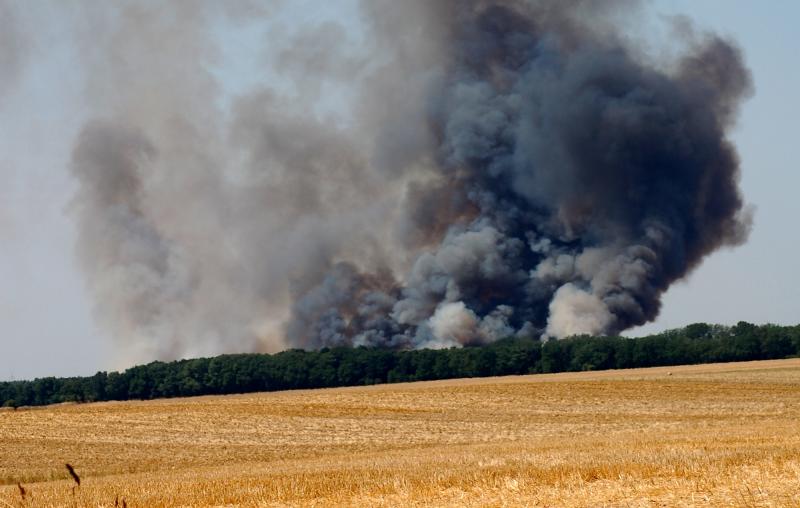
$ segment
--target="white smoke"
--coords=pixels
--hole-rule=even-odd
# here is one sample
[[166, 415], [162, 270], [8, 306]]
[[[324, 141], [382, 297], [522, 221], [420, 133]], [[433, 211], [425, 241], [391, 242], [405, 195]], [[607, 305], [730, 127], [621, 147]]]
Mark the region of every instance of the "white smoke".
[[460, 302], [445, 303], [438, 308], [428, 322], [435, 339], [427, 343], [425, 347], [438, 348], [464, 345], [474, 340], [478, 335], [478, 327], [480, 322], [476, 314], [467, 308], [465, 304]]
[[595, 295], [579, 288], [571, 283], [567, 283], [557, 290], [549, 306], [549, 315], [547, 324], [546, 335], [557, 338], [566, 337], [574, 335], [587, 334], [593, 335], [600, 334], [612, 326], [615, 316], [609, 312], [605, 303]]

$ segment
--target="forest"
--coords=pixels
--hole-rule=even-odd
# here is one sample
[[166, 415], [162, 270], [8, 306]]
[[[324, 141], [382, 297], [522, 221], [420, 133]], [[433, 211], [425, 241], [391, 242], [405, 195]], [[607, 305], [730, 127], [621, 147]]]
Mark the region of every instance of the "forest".
[[0, 382], [0, 406], [12, 408], [60, 403], [144, 399], [362, 385], [456, 378], [548, 373], [771, 359], [800, 356], [800, 326], [756, 325], [740, 321], [735, 327], [700, 323], [639, 338], [577, 336], [561, 340], [540, 341], [534, 338], [510, 337], [485, 346], [443, 349], [394, 350], [385, 348], [347, 347], [327, 348], [315, 351], [288, 350], [274, 354], [232, 354], [167, 362], [158, 361], [133, 367], [121, 372], [100, 372], [88, 377], [48, 377], [31, 380]]

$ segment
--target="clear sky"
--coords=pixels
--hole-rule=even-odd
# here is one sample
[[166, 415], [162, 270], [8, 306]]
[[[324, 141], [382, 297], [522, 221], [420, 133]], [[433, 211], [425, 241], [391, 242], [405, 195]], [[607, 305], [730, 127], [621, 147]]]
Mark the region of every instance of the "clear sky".
[[[74, 257], [75, 228], [66, 212], [75, 189], [67, 168], [74, 137], [86, 116], [83, 93], [84, 79], [76, 65], [76, 47], [69, 43], [67, 12], [44, 2], [19, 0], [12, 26], [22, 34], [21, 62], [14, 71], [0, 73], [0, 258], [0, 379], [17, 379], [49, 375], [80, 375], [127, 366], [112, 359], [112, 343], [94, 323], [91, 304]], [[648, 3], [652, 16], [686, 14], [701, 28], [709, 28], [735, 39], [743, 50], [755, 82], [755, 95], [745, 104], [733, 137], [742, 158], [742, 188], [747, 201], [756, 207], [754, 228], [746, 246], [717, 252], [684, 281], [673, 286], [665, 296], [661, 315], [657, 321], [628, 333], [635, 336], [700, 321], [729, 324], [742, 320], [788, 324], [800, 322], [800, 266], [796, 260], [800, 244], [795, 233], [800, 210], [796, 123], [800, 115], [800, 69], [797, 64], [798, 38], [795, 20], [800, 19], [800, 2], [789, 0], [758, 2], [739, 0], [665, 0]], [[258, 31], [221, 32], [221, 65], [217, 72], [230, 96], [261, 80], [273, 78], [267, 73], [253, 74], [253, 54], [247, 51], [265, 36]], [[314, 18], [337, 17], [352, 25], [353, 3], [316, 1], [284, 2], [284, 8], [274, 13], [287, 26]], [[0, 0], [0, 8], [15, 1]], [[0, 18], [9, 11], [0, 9]]]

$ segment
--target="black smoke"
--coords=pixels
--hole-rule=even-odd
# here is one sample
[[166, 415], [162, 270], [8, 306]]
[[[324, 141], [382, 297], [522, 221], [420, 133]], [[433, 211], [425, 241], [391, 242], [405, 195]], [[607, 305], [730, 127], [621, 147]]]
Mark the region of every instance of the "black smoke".
[[[635, 2], [454, 0], [431, 2], [364, 1], [365, 44], [353, 46], [342, 27], [327, 25], [300, 32], [277, 52], [278, 69], [297, 84], [297, 95], [288, 99], [267, 88], [242, 96], [227, 115], [199, 100], [155, 100], [152, 117], [140, 118], [125, 105], [144, 94], [135, 88], [106, 122], [87, 125], [75, 152], [74, 171], [82, 183], [76, 206], [81, 227], [82, 253], [93, 286], [125, 323], [111, 322], [118, 335], [151, 342], [162, 357], [193, 351], [193, 334], [206, 334], [201, 351], [357, 344], [397, 347], [443, 346], [487, 342], [513, 334], [560, 337], [578, 333], [615, 333], [657, 317], [662, 293], [719, 247], [738, 245], [748, 237], [749, 217], [738, 187], [740, 161], [727, 135], [752, 84], [737, 46], [715, 35], [684, 30], [676, 57], [654, 57], [638, 47], [621, 14], [637, 7]], [[347, 122], [330, 121], [312, 107], [337, 86], [353, 95]], [[146, 41], [113, 39], [157, 72], [171, 62], [167, 46], [165, 61], [151, 63]], [[195, 15], [189, 37], [193, 46], [208, 21]], [[198, 88], [190, 73], [163, 86]]]

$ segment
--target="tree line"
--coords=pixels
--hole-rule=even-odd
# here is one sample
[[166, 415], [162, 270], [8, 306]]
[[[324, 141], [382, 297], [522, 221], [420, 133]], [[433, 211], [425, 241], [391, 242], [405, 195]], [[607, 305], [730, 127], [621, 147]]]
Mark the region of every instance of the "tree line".
[[293, 349], [274, 354], [235, 354], [168, 362], [157, 361], [118, 372], [99, 372], [93, 376], [60, 378], [48, 377], [27, 381], [0, 382], [0, 406], [11, 407], [42, 405], [57, 403], [142, 399], [361, 385], [468, 377], [477, 377], [627, 368], [784, 358], [800, 355], [800, 326], [755, 325], [741, 321], [733, 327], [701, 323], [640, 338], [576, 336], [562, 340], [539, 341], [533, 338], [507, 338], [486, 346], [444, 349], [398, 350], [371, 348], [327, 348], [315, 351]]

